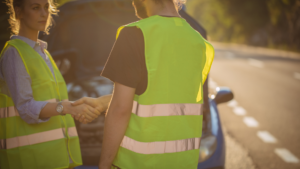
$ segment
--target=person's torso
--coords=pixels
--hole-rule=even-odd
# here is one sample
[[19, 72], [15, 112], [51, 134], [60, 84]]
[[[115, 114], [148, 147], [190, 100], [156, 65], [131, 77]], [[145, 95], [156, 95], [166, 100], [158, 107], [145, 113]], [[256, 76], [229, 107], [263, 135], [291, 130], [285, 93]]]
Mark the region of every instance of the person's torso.
[[[148, 75], [148, 83], [146, 91], [140, 95], [136, 95], [133, 104], [133, 108], [130, 122], [118, 154], [114, 162], [115, 165], [121, 168], [143, 168], [147, 169], [170, 168], [196, 168], [198, 160], [201, 133], [202, 129], [202, 107], [203, 99], [202, 95], [203, 85], [208, 72], [204, 72], [207, 61], [213, 58], [207, 60], [207, 51], [213, 49], [184, 19], [175, 17], [169, 18], [158, 16], [152, 16], [152, 17], [127, 25], [127, 27], [134, 26], [140, 28], [144, 35], [145, 47], [145, 57]], [[210, 69], [211, 63], [208, 66]]]
[[[47, 43], [43, 41], [39, 40], [36, 42], [32, 40], [22, 36], [17, 36], [15, 35], [11, 37], [11, 40], [18, 39], [23, 41], [33, 48], [34, 51], [39, 54], [39, 55], [44, 61], [49, 68], [53, 76], [55, 76], [50, 58], [45, 54], [44, 50], [47, 50]], [[18, 61], [22, 59], [21, 58], [17, 58], [17, 64], [15, 65], [11, 65], [11, 70], [10, 70], [7, 72], [8, 76], [11, 76], [11, 78], [16, 78], [12, 72], [14, 72], [13, 68], [14, 69], [19, 69], [18, 73], [19, 72], [22, 72], [22, 76], [28, 77], [30, 78], [27, 72], [25, 67], [23, 65], [24, 64]], [[11, 97], [10, 93], [4, 79], [4, 74], [2, 69], [0, 68], [0, 83], [2, 90], [2, 92]], [[2, 55], [6, 56], [7, 57], [12, 57], [8, 55], [11, 55], [19, 52], [12, 46], [7, 46], [3, 51]], [[2, 56], [0, 59], [0, 67], [1, 67], [5, 64], [3, 60], [4, 60]], [[22, 65], [18, 65], [18, 63], [22, 64]], [[25, 87], [24, 90], [27, 90]], [[7, 54], [5, 53], [8, 52]]]
[[[44, 123], [36, 124], [29, 124], [22, 120], [19, 115], [11, 98], [0, 90], [0, 105], [1, 113], [0, 122], [1, 133], [0, 131], [1, 147], [0, 153], [1, 159], [0, 163], [2, 167], [11, 169], [16, 168], [69, 168], [69, 153], [75, 166], [81, 164], [81, 159], [79, 141], [74, 121], [70, 115], [66, 115], [65, 117], [57, 116], [50, 117], [50, 120]], [[50, 59], [54, 75], [52, 73], [45, 61], [35, 50], [22, 40], [18, 39], [12, 39], [6, 45], [6, 47], [10, 46], [17, 49], [24, 63], [27, 72], [30, 76], [31, 80], [31, 86], [34, 100], [39, 101], [43, 101], [54, 102], [68, 99], [66, 85], [63, 78], [47, 50], [43, 50]]]

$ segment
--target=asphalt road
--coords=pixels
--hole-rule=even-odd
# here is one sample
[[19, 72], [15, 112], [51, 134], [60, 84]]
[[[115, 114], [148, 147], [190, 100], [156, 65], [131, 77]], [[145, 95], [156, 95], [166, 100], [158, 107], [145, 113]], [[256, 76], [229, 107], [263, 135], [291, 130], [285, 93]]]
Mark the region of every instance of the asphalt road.
[[[216, 49], [216, 56], [210, 74], [211, 78], [210, 87], [221, 86], [225, 86], [231, 88], [235, 96], [235, 100], [227, 104], [219, 105], [219, 108], [222, 124], [226, 130], [228, 135], [234, 139], [237, 145], [243, 147], [253, 162], [256, 168], [263, 169], [300, 169], [300, 74], [300, 59], [291, 59], [279, 57], [275, 55], [271, 56], [256, 55], [252, 53]], [[231, 146], [227, 146], [228, 152], [235, 147], [231, 142]], [[232, 169], [244, 168], [237, 165]], [[235, 158], [240, 158], [238, 154]], [[229, 157], [234, 160], [234, 156]]]

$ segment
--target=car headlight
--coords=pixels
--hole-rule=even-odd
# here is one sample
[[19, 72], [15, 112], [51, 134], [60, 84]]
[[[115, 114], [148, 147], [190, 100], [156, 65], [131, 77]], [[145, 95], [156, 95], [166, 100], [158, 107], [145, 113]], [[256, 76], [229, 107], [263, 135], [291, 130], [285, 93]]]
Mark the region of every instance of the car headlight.
[[212, 156], [216, 149], [217, 145], [217, 138], [213, 135], [209, 135], [201, 138], [200, 149], [200, 153], [199, 160], [197, 161], [202, 162], [206, 160]]

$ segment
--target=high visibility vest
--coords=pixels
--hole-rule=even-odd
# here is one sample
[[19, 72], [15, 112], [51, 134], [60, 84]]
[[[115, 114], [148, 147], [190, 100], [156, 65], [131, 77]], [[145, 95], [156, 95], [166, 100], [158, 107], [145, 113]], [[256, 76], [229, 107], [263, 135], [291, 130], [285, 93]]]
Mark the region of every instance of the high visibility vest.
[[[3, 93], [1, 92], [3, 87], [0, 83], [0, 163], [1, 169], [43, 169], [66, 168], [82, 165], [82, 162], [78, 136], [73, 118], [69, 114], [65, 116], [53, 116], [46, 122], [38, 124], [29, 124], [22, 120], [11, 98]], [[37, 101], [45, 101], [52, 102], [68, 100], [68, 95], [65, 82], [60, 72], [48, 51], [44, 50], [51, 61], [56, 79], [55, 81], [52, 73], [43, 59], [35, 50], [22, 40], [16, 39], [7, 42], [0, 56], [1, 57], [5, 48], [9, 46], [16, 48], [22, 59], [26, 69], [31, 78], [31, 85], [33, 94], [33, 98]], [[70, 164], [69, 154], [74, 163]]]
[[[175, 17], [169, 18], [156, 15], [125, 26], [126, 27], [137, 26], [143, 33], [145, 44], [145, 57], [148, 74], [148, 83], [146, 91], [141, 95], [135, 95], [132, 112], [129, 124], [113, 164], [123, 169], [196, 169], [198, 163], [200, 143], [200, 138], [202, 134], [203, 85], [210, 70], [214, 56], [214, 50], [212, 46], [182, 18]], [[118, 29], [118, 35], [124, 26]]]

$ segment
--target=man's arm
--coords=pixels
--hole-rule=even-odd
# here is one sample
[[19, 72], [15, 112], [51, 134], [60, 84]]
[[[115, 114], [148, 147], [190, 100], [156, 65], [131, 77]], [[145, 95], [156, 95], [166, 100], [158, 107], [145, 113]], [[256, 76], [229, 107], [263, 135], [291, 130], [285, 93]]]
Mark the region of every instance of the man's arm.
[[110, 169], [113, 161], [117, 153], [122, 140], [124, 136], [130, 119], [135, 92], [135, 88], [128, 87], [118, 83], [115, 83], [114, 93], [112, 99], [105, 121], [104, 133], [102, 149], [99, 166], [100, 169]]
[[[135, 93], [135, 88], [128, 87], [119, 83], [115, 83], [114, 91], [113, 95], [106, 95], [98, 98], [94, 98], [86, 97], [79, 99], [71, 105], [76, 106], [82, 104], [87, 104], [93, 107], [99, 111], [99, 112], [103, 112], [105, 110], [109, 107], [105, 121], [104, 133], [103, 142], [100, 161], [99, 166], [100, 169], [110, 169], [113, 161], [117, 153], [118, 149], [125, 134], [126, 129], [130, 119], [133, 102], [133, 100]], [[111, 100], [110, 106], [108, 105]]]

